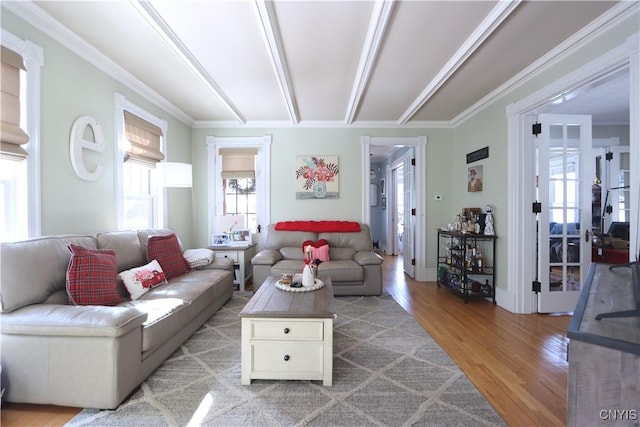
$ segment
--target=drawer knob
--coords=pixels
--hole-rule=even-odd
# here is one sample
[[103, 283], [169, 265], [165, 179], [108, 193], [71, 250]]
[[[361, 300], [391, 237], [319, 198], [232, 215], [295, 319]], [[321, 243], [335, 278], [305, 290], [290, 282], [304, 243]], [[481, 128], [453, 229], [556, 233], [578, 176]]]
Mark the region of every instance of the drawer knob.
[[289, 355], [285, 355], [284, 357], [284, 361], [288, 361], [290, 358], [290, 356]]
[[290, 331], [290, 329], [288, 328], [284, 328], [284, 334], [288, 334]]

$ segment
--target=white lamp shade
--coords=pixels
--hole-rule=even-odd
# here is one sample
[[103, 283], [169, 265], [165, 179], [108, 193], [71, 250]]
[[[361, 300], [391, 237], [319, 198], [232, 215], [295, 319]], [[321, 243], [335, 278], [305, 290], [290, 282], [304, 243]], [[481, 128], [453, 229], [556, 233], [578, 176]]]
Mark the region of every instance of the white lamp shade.
[[192, 187], [192, 166], [191, 164], [175, 162], [162, 162], [158, 164], [158, 168], [160, 175], [161, 182], [164, 187]]

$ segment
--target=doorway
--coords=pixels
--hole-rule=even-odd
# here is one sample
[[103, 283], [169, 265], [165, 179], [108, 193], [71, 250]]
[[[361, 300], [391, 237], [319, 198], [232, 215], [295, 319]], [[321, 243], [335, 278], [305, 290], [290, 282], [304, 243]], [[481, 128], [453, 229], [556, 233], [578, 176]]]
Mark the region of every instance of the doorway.
[[[370, 183], [371, 157], [372, 147], [383, 146], [390, 148], [405, 148], [412, 152], [414, 161], [408, 160], [409, 167], [403, 163], [403, 202], [404, 213], [403, 218], [410, 217], [410, 221], [403, 220], [402, 224], [405, 229], [402, 236], [404, 263], [409, 263], [411, 276], [420, 281], [427, 281], [427, 251], [426, 238], [417, 236], [426, 236], [426, 194], [424, 190], [426, 186], [426, 136], [412, 137], [377, 137], [365, 136], [361, 138], [362, 148], [362, 167], [367, 173], [363, 173], [362, 190], [363, 197], [362, 204], [362, 222], [371, 225], [372, 221], [372, 211], [369, 187]], [[396, 239], [397, 234], [389, 220], [389, 212], [394, 212], [396, 204], [396, 188], [392, 180], [392, 166], [398, 162], [397, 158], [387, 162], [388, 167], [381, 168], [383, 178], [385, 182], [385, 195], [381, 195], [380, 206], [385, 206], [383, 222], [385, 241], [388, 248], [390, 242]], [[413, 249], [413, 254], [409, 259], [406, 255], [408, 243]], [[407, 187], [407, 171], [411, 173], [412, 187]], [[411, 192], [407, 199], [407, 191]]]
[[[505, 308], [516, 313], [532, 313], [537, 311], [537, 296], [531, 285], [536, 279], [537, 267], [537, 252], [533, 243], [536, 239], [536, 214], [531, 210], [536, 197], [535, 152], [535, 146], [531, 142], [531, 129], [537, 120], [537, 116], [550, 101], [563, 99], [572, 92], [581, 91], [585, 93], [604, 78], [623, 71], [629, 76], [629, 89], [625, 97], [629, 103], [629, 140], [631, 165], [640, 165], [640, 73], [638, 65], [638, 53], [625, 44], [618, 47], [546, 87], [507, 107], [509, 151], [508, 156], [508, 216], [513, 219], [509, 226], [507, 246], [510, 260], [507, 272], [509, 288], [504, 296]], [[637, 217], [639, 209], [638, 198], [632, 196], [630, 210], [631, 219], [630, 247], [638, 251], [638, 224], [632, 220]], [[630, 194], [640, 194], [640, 172], [636, 166], [630, 170]]]

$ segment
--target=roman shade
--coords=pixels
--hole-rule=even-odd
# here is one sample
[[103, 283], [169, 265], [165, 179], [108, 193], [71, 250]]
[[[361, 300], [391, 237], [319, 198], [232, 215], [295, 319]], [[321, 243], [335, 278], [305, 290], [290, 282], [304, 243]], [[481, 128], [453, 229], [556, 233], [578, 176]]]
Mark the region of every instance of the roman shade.
[[221, 174], [223, 179], [255, 178], [255, 157], [257, 153], [257, 148], [222, 148], [219, 152], [222, 157], [222, 170]]
[[14, 160], [22, 160], [28, 156], [27, 151], [21, 146], [29, 142], [29, 137], [20, 127], [20, 70], [24, 70], [23, 58], [18, 54], [8, 49], [3, 46], [1, 52], [1, 74], [0, 97], [0, 143], [0, 153], [2, 157]]
[[162, 130], [157, 126], [133, 114], [128, 111], [124, 111], [125, 129], [125, 137], [130, 144], [126, 152], [128, 156], [126, 160], [131, 159], [147, 163], [155, 164], [166, 158], [160, 149], [161, 144]]

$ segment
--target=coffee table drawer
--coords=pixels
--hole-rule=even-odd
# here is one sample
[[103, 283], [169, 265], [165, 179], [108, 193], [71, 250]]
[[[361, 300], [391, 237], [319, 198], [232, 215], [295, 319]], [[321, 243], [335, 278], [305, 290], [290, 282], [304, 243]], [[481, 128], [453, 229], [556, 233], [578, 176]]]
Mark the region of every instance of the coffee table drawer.
[[323, 341], [323, 321], [306, 321], [284, 320], [270, 321], [272, 320], [251, 320], [251, 334], [250, 339], [255, 340], [316, 341]]
[[252, 359], [252, 378], [289, 379], [306, 379], [311, 380], [323, 378], [323, 343], [305, 342], [287, 342], [260, 341], [251, 343]]

